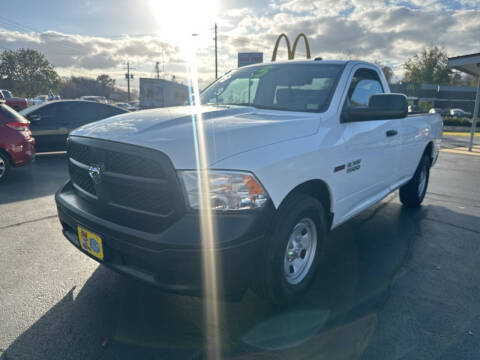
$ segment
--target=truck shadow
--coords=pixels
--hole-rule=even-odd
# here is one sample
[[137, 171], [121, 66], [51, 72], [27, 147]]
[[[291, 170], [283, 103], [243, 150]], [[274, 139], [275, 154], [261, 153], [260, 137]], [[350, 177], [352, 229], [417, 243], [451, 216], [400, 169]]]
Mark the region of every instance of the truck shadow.
[[54, 153], [38, 153], [35, 162], [18, 168], [12, 168], [6, 181], [0, 185], [0, 204], [13, 202], [36, 198], [51, 195], [53, 195], [68, 178], [68, 166], [66, 152], [56, 152]]
[[[220, 328], [223, 358], [240, 359], [356, 359], [361, 357], [372, 340], [382, 308], [389, 298], [392, 285], [409, 268], [416, 242], [423, 242], [422, 228], [425, 218], [434, 214], [450, 219], [467, 216], [436, 205], [425, 206], [419, 210], [407, 210], [395, 201], [383, 202], [331, 232], [326, 261], [318, 270], [313, 285], [300, 303], [288, 309], [279, 309], [270, 306], [249, 291], [239, 303], [221, 302]], [[3, 354], [3, 359], [29, 358], [42, 359], [204, 359], [204, 341], [203, 319], [204, 300], [167, 294], [155, 289], [124, 278], [100, 266], [78, 292], [74, 289], [14, 341]], [[471, 217], [471, 224], [479, 219]]]

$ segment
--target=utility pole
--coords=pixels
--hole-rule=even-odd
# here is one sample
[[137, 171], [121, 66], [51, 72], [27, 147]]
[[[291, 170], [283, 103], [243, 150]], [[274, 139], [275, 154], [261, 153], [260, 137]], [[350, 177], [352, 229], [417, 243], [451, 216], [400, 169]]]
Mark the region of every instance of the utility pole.
[[157, 61], [155, 66], [156, 78], [156, 79], [160, 79], [160, 75], [159, 62]]
[[218, 55], [217, 46], [217, 23], [215, 23], [215, 38], [214, 36], [215, 44], [215, 79], [219, 78], [218, 77], [218, 58], [217, 53]]
[[133, 68], [131, 69], [130, 66], [129, 61], [127, 61], [127, 72], [125, 75], [125, 76], [127, 80], [128, 98], [128, 102], [130, 102], [131, 98], [130, 84], [130, 80], [133, 79], [133, 74], [130, 74], [130, 70], [131, 70], [133, 70]]

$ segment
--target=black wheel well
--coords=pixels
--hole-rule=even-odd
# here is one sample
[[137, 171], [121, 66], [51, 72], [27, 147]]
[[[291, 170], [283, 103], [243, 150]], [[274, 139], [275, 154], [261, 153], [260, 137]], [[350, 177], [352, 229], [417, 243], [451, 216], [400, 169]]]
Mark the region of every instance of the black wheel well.
[[430, 160], [430, 165], [431, 165], [433, 161], [433, 157], [434, 145], [432, 141], [430, 141], [427, 145], [424, 151], [424, 154], [427, 154], [429, 156]]
[[1, 153], [6, 156], [6, 157], [8, 160], [10, 165], [12, 166], [14, 165], [13, 160], [8, 152], [2, 148], [0, 148], [0, 153]]
[[325, 209], [327, 216], [328, 228], [330, 228], [333, 218], [332, 207], [332, 202], [330, 190], [327, 184], [323, 181], [319, 179], [313, 179], [315, 180], [310, 180], [298, 185], [292, 190], [289, 193], [282, 202], [283, 203], [288, 197], [292, 196], [297, 193], [301, 193], [312, 196], [321, 202]]

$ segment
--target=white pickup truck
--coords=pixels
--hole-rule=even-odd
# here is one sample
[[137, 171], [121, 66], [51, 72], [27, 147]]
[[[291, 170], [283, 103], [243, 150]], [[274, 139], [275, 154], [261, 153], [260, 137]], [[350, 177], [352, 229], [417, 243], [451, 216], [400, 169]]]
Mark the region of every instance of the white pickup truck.
[[202, 121], [207, 155], [211, 205], [215, 227], [214, 250], [218, 262], [219, 284], [225, 296], [240, 298], [249, 286], [272, 302], [282, 303], [294, 301], [306, 290], [324, 253], [325, 240], [329, 231], [399, 188], [401, 202], [408, 207], [419, 207], [425, 195], [431, 167], [437, 159], [443, 122], [438, 114], [407, 115], [407, 102], [404, 95], [390, 94], [388, 85], [380, 69], [373, 64], [357, 61], [327, 61], [315, 60], [253, 65], [227, 73], [201, 93], [201, 105], [155, 109], [117, 116], [81, 127], [70, 134], [68, 155], [70, 179], [56, 194], [58, 212], [65, 236], [84, 253], [111, 268], [172, 292], [202, 295], [202, 237], [200, 229], [200, 209], [199, 193], [196, 122]]

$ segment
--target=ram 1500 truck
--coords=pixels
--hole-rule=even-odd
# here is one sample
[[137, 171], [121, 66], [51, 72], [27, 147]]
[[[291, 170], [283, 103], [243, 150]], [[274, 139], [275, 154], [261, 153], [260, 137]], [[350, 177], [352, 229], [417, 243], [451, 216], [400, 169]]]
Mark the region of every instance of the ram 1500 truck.
[[[322, 61], [316, 60], [252, 65], [225, 74], [200, 94], [201, 105], [154, 109], [116, 116], [81, 127], [70, 134], [68, 154], [70, 179], [56, 194], [58, 213], [66, 238], [85, 253], [106, 266], [172, 292], [202, 295], [202, 237], [200, 229], [200, 206], [198, 180], [201, 171], [207, 171], [215, 230], [214, 245], [223, 292], [227, 297], [240, 298], [249, 286], [272, 302], [287, 303], [295, 300], [306, 290], [323, 255], [328, 232], [398, 189], [401, 202], [408, 207], [419, 207], [425, 195], [431, 168], [437, 159], [443, 122], [438, 114], [408, 114], [405, 95], [391, 94], [383, 73], [376, 65], [358, 61]], [[195, 123], [202, 122], [208, 162], [208, 169], [197, 169], [197, 138]]]

